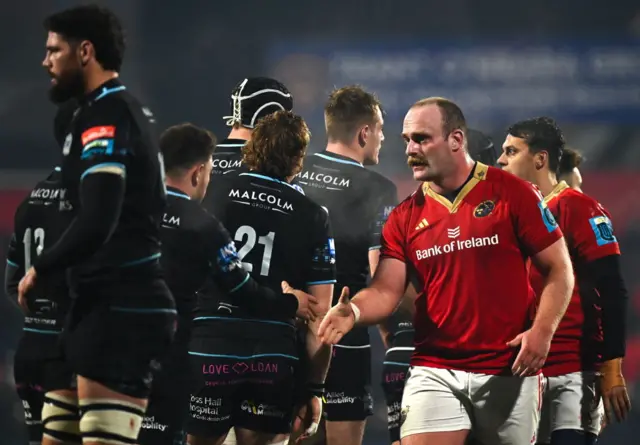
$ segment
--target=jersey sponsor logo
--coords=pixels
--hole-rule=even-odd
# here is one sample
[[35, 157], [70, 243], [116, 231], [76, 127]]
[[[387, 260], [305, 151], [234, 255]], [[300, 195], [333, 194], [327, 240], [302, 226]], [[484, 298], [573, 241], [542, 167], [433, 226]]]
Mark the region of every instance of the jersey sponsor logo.
[[386, 220], [392, 212], [395, 207], [393, 206], [385, 206], [383, 212], [383, 216]]
[[68, 133], [66, 137], [64, 142], [63, 149], [63, 156], [67, 156], [70, 152], [71, 146], [72, 145], [73, 137], [71, 133]]
[[447, 234], [448, 238], [453, 239], [449, 242], [444, 244], [437, 244], [426, 249], [416, 250], [416, 256], [417, 260], [427, 259], [444, 254], [449, 254], [468, 249], [495, 245], [499, 245], [499, 238], [498, 234], [484, 237], [472, 237], [468, 239], [456, 239], [460, 237], [460, 226], [452, 229], [447, 229]]
[[350, 179], [347, 179], [327, 174], [308, 171], [300, 173], [296, 176], [301, 184], [318, 188], [325, 188], [331, 190], [341, 190], [350, 186]]
[[152, 417], [144, 417], [141, 424], [141, 429], [150, 430], [156, 430], [164, 432], [168, 427], [168, 425], [164, 424], [162, 424], [156, 421], [154, 416], [150, 416]]
[[241, 405], [241, 409], [246, 412], [254, 415], [261, 416], [281, 418], [286, 418], [288, 414], [280, 410], [275, 406], [264, 404], [260, 404], [256, 405], [253, 401], [244, 400]]
[[254, 207], [273, 210], [286, 214], [293, 211], [294, 209], [292, 204], [274, 195], [265, 192], [247, 191], [243, 191], [236, 189], [232, 189], [229, 194], [229, 196], [233, 201]]
[[111, 145], [113, 145], [113, 139], [96, 139], [86, 144], [83, 148], [83, 152], [93, 149], [106, 149]]
[[314, 253], [312, 259], [312, 261], [316, 263], [335, 264], [336, 261], [335, 256], [335, 243], [333, 238], [329, 238], [326, 245], [323, 247], [314, 249]]
[[539, 201], [537, 205], [540, 209], [543, 220], [548, 232], [552, 232], [558, 227], [555, 219], [552, 213], [544, 201]]
[[214, 159], [212, 163], [214, 169], [220, 169], [224, 170], [231, 169], [236, 169], [241, 167], [242, 166], [242, 162], [243, 161], [239, 160]]
[[172, 228], [181, 226], [180, 225], [181, 221], [180, 217], [174, 215], [170, 215], [166, 213], [164, 213], [162, 223], [163, 221], [163, 225], [166, 225], [172, 227]]
[[66, 193], [66, 189], [58, 189], [40, 188], [32, 190], [30, 194], [30, 198], [35, 199], [48, 200], [52, 201], [60, 199], [64, 201]]
[[85, 146], [90, 142], [97, 139], [106, 138], [114, 138], [115, 134], [116, 128], [115, 126], [95, 126], [97, 127], [92, 127], [82, 133], [81, 137], [82, 145]]
[[607, 216], [603, 215], [599, 215], [590, 219], [589, 222], [596, 238], [597, 245], [601, 246], [614, 243], [617, 243], [617, 239], [614, 234], [612, 224], [610, 220]]
[[492, 200], [488, 200], [481, 202], [474, 210], [474, 217], [478, 218], [482, 218], [487, 216], [490, 215], [495, 208], [495, 204]]

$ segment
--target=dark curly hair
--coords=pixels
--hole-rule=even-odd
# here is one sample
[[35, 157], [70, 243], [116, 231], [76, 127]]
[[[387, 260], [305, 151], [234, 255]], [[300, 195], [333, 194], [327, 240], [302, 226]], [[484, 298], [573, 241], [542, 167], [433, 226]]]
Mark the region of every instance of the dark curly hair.
[[282, 110], [263, 117], [255, 126], [251, 139], [243, 148], [243, 163], [251, 170], [282, 180], [296, 174], [301, 170], [303, 161], [310, 139], [311, 133], [303, 118], [289, 111]]
[[525, 140], [531, 153], [537, 153], [545, 150], [548, 154], [549, 169], [553, 172], [557, 173], [565, 145], [565, 141], [563, 133], [555, 121], [551, 118], [542, 116], [517, 122], [508, 129], [508, 134]]
[[124, 32], [120, 21], [114, 13], [106, 8], [93, 4], [70, 8], [48, 16], [44, 21], [44, 26], [46, 30], [60, 35], [70, 43], [77, 44], [83, 41], [89, 41], [93, 45], [97, 62], [107, 71], [119, 71], [123, 61], [126, 45]]

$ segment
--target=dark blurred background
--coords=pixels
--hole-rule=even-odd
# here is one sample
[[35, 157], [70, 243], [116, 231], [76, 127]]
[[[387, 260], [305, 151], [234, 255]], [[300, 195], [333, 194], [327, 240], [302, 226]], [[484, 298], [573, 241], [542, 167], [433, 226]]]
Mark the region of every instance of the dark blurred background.
[[[588, 159], [583, 166], [584, 190], [610, 209], [623, 252], [624, 270], [632, 299], [629, 314], [629, 342], [625, 369], [634, 403], [640, 404], [640, 275], [640, 115], [640, 4], [631, 0], [611, 0], [605, 3], [589, 0], [423, 0], [223, 1], [114, 0], [101, 2], [118, 12], [128, 31], [128, 49], [122, 76], [126, 85], [152, 109], [162, 127], [188, 120], [207, 127], [223, 138], [227, 130], [221, 117], [228, 114], [232, 86], [248, 76], [274, 75], [293, 91], [296, 111], [306, 117], [314, 134], [312, 148], [319, 151], [324, 145], [322, 105], [330, 88], [358, 82], [378, 93], [386, 109], [386, 140], [378, 169], [396, 181], [406, 197], [415, 187], [405, 166], [400, 130], [403, 116], [409, 105], [421, 97], [436, 95], [452, 98], [461, 105], [471, 126], [492, 134], [496, 143], [501, 145], [507, 125], [515, 120], [545, 114], [559, 120], [570, 146], [581, 150]], [[51, 135], [54, 107], [47, 101], [48, 78], [41, 66], [46, 35], [40, 23], [49, 12], [80, 3], [68, 0], [3, 1], [0, 16], [0, 183], [0, 254], [9, 240], [15, 207], [32, 185], [58, 162], [60, 152]], [[22, 429], [22, 409], [14, 395], [11, 363], [14, 349], [21, 331], [21, 317], [3, 302], [0, 318], [0, 445], [22, 445], [27, 442]], [[373, 379], [376, 384], [376, 415], [368, 422], [365, 445], [386, 445], [386, 411], [378, 384], [383, 352], [375, 334]], [[640, 409], [636, 408], [626, 424], [607, 427], [601, 439], [603, 445], [637, 444], [640, 433]]]

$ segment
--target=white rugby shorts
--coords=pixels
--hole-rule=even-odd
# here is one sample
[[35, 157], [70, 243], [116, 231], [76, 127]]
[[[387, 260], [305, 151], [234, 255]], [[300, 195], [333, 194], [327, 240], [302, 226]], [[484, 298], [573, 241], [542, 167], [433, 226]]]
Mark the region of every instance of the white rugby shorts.
[[546, 381], [538, 434], [540, 443], [550, 443], [551, 432], [558, 430], [578, 430], [599, 435], [604, 409], [602, 401], [596, 389], [596, 376], [594, 372], [575, 372], [560, 376], [546, 377]]
[[519, 445], [535, 443], [538, 426], [543, 390], [543, 376], [524, 377], [498, 376], [419, 366], [415, 366], [410, 368], [403, 394], [401, 420], [401, 438], [422, 433], [470, 430], [473, 437], [483, 443], [495, 445]]

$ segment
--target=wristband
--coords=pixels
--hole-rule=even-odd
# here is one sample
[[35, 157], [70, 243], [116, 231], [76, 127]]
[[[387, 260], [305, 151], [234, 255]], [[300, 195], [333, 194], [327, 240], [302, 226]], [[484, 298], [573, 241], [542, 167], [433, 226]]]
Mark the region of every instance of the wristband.
[[323, 383], [315, 383], [309, 382], [307, 385], [307, 392], [312, 396], [316, 397], [323, 398], [323, 397], [325, 393], [325, 384]]
[[350, 305], [354, 315], [355, 323], [358, 323], [361, 314], [360, 310], [354, 303], [350, 303]]

